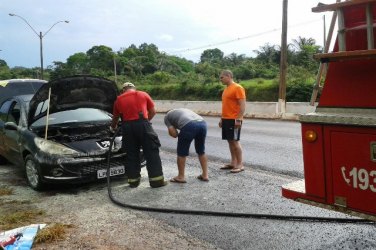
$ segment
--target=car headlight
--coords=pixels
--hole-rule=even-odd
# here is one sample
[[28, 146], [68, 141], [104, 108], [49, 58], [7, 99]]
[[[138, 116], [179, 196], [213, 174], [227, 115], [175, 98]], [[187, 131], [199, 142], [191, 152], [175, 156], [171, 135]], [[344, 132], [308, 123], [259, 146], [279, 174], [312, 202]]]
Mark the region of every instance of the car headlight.
[[66, 155], [79, 153], [77, 151], [70, 148], [64, 146], [64, 145], [51, 141], [40, 138], [35, 138], [34, 141], [37, 147], [42, 151], [46, 153], [60, 155]]

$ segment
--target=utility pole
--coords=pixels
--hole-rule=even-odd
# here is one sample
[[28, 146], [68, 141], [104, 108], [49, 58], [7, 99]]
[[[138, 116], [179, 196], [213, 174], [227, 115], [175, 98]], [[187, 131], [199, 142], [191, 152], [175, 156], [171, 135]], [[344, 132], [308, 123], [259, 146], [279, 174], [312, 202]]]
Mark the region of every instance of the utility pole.
[[281, 46], [280, 70], [279, 92], [278, 109], [278, 113], [282, 114], [286, 113], [286, 86], [287, 64], [287, 16], [288, 0], [283, 0], [283, 8], [282, 25]]

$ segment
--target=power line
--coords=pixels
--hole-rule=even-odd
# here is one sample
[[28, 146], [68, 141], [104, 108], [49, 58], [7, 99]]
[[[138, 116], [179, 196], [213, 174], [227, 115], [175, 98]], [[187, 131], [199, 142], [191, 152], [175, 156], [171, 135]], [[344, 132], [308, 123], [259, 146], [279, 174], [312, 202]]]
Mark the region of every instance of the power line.
[[[275, 28], [267, 31], [254, 34], [225, 41], [211, 44], [209, 44], [193, 48], [180, 50], [173, 52], [175, 54], [193, 51], [212, 47], [220, 45], [222, 45], [239, 41], [243, 40], [260, 36], [275, 32], [279, 30], [281, 30], [281, 28]], [[316, 19], [314, 20], [313, 20], [297, 24], [289, 26], [288, 25], [289, 28], [296, 27], [311, 23], [316, 22], [322, 20], [320, 19]]]

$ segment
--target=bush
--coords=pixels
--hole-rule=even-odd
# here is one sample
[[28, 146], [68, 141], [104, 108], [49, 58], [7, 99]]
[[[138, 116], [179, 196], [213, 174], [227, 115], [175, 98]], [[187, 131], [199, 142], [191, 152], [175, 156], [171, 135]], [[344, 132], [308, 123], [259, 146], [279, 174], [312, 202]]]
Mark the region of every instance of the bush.
[[[222, 93], [225, 87], [219, 83], [206, 84], [194, 83], [186, 81], [179, 84], [143, 85], [136, 86], [139, 90], [147, 91], [152, 97], [153, 99], [162, 100], [172, 100], [209, 101], [220, 101]], [[245, 88], [247, 101], [252, 102], [256, 101], [263, 102], [274, 102], [278, 101], [279, 95], [279, 82], [277, 78], [273, 80], [269, 80], [257, 79], [251, 82], [247, 81], [241, 84]], [[298, 82], [293, 84], [289, 83], [286, 90], [286, 100], [289, 102], [309, 102], [312, 92], [313, 84], [305, 82]]]
[[245, 88], [246, 92], [247, 101], [258, 101], [269, 102], [273, 102], [278, 100], [279, 87], [278, 83], [274, 82], [270, 84], [261, 84], [253, 86], [249, 86]]
[[161, 71], [157, 71], [152, 74], [147, 76], [146, 80], [147, 80], [153, 83], [158, 84], [169, 83], [170, 79], [171, 79], [171, 75], [169, 73]]
[[313, 84], [302, 83], [299, 83], [288, 86], [287, 85], [286, 94], [286, 100], [290, 102], [309, 102], [310, 100], [313, 89]]

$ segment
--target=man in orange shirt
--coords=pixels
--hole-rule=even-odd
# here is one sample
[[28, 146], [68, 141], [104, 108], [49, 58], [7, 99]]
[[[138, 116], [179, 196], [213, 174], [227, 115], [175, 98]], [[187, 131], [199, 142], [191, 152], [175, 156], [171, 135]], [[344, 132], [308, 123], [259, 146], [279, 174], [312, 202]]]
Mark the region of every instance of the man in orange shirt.
[[156, 113], [152, 99], [146, 92], [141, 91], [137, 91], [133, 83], [127, 82], [123, 84], [123, 93], [118, 97], [114, 104], [111, 128], [115, 130], [117, 126], [120, 115], [122, 119], [122, 124], [123, 148], [127, 151], [126, 164], [128, 172], [128, 182], [131, 188], [139, 186], [141, 178], [140, 171], [141, 173], [140, 159], [139, 154], [141, 146], [147, 162], [146, 166], [148, 174], [150, 186], [154, 188], [165, 186], [167, 183], [164, 179], [161, 160], [159, 154], [160, 141], [150, 122]]
[[231, 155], [231, 163], [226, 165], [220, 168], [223, 169], [230, 169], [232, 173], [238, 173], [244, 171], [244, 168], [242, 160], [242, 148], [240, 142], [240, 135], [243, 117], [245, 110], [245, 104], [246, 100], [245, 91], [243, 87], [233, 81], [233, 75], [231, 71], [227, 70], [223, 70], [220, 75], [220, 80], [226, 87], [222, 95], [222, 116], [218, 126], [222, 128], [222, 139], [228, 141], [230, 151]]

